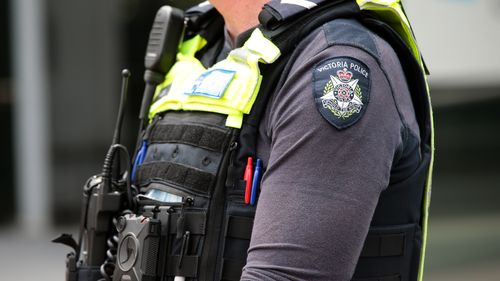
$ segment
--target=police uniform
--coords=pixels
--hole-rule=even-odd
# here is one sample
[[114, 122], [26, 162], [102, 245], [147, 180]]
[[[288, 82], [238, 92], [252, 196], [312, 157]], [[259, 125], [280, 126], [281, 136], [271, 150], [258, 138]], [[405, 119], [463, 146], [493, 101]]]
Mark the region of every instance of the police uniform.
[[[149, 141], [141, 161], [135, 163], [135, 183], [144, 195], [157, 189], [183, 197], [182, 206], [170, 207], [166, 242], [169, 246], [165, 272], [170, 276], [183, 276], [191, 280], [237, 280], [241, 274], [241, 280], [333, 280], [412, 281], [422, 277], [424, 243], [428, 197], [425, 188], [428, 181], [432, 134], [429, 105], [421, 61], [412, 48], [403, 55], [373, 30], [382, 26], [377, 22], [370, 29], [363, 20], [342, 14], [313, 26], [306, 36], [291, 43], [276, 31], [286, 25], [286, 21], [263, 33], [253, 29], [240, 35], [233, 50], [233, 43], [220, 29], [212, 45], [193, 35], [182, 47], [178, 63], [167, 76], [166, 82], [158, 88], [150, 113], [152, 121], [145, 133], [144, 142]], [[300, 17], [308, 8], [272, 0], [264, 9], [271, 12], [260, 16], [261, 23]], [[271, 70], [279, 54], [273, 51], [273, 43], [278, 41], [289, 48], [278, 74], [272, 69], [276, 82], [269, 85], [268, 72], [263, 71], [264, 81], [251, 74], [257, 64]], [[252, 183], [247, 177], [248, 172], [254, 175], [252, 197], [260, 193], [254, 219], [255, 206], [243, 199]], [[237, 101], [223, 101], [235, 91], [243, 94]], [[196, 110], [221, 114], [225, 118], [205, 113], [196, 116]], [[144, 210], [152, 210], [151, 200], [143, 202]], [[330, 1], [318, 0], [312, 4], [319, 7]], [[226, 131], [225, 126], [240, 129], [237, 133]], [[197, 7], [205, 13], [212, 7]], [[252, 83], [243, 81], [246, 74]], [[260, 97], [267, 92], [266, 100]]]

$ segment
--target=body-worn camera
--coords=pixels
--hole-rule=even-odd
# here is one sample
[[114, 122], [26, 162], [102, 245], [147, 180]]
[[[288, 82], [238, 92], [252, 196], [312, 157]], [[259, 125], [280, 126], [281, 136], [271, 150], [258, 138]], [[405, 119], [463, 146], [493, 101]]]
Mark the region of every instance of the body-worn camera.
[[157, 274], [157, 262], [159, 258], [159, 253], [162, 231], [162, 225], [160, 220], [152, 217], [147, 217], [142, 215], [138, 216], [133, 214], [127, 214], [118, 218], [116, 225], [119, 239], [116, 255], [116, 265], [113, 277], [113, 281], [129, 280], [133, 281], [144, 280], [156, 280]]

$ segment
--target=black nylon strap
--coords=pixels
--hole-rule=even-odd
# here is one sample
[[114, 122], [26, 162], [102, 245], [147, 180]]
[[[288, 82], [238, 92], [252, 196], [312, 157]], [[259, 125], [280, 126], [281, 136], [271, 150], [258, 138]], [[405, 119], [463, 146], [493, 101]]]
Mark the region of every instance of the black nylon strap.
[[250, 240], [253, 226], [253, 219], [247, 217], [229, 216], [228, 224], [226, 233], [226, 237], [242, 239]]
[[222, 17], [211, 4], [198, 6], [192, 8], [185, 12], [188, 20], [187, 27], [185, 35], [185, 39], [189, 39], [198, 34], [207, 41], [207, 45], [195, 54], [198, 59], [199, 58], [203, 65], [208, 68], [214, 64], [216, 58], [222, 47], [223, 41], [219, 39], [224, 38], [224, 22]]
[[404, 255], [405, 241], [405, 233], [399, 233], [395, 234], [369, 234], [366, 239], [363, 249], [361, 253], [361, 258], [370, 257], [379, 257], [400, 256]]
[[199, 256], [184, 255], [182, 258], [182, 266], [178, 268], [180, 256], [169, 256], [167, 259], [167, 275], [171, 276], [175, 276], [192, 277], [192, 278], [197, 277], [198, 266], [199, 262]]
[[[268, 38], [280, 49], [282, 53], [287, 53], [291, 50], [309, 34], [314, 30], [324, 24], [334, 19], [346, 17], [355, 17], [359, 15], [360, 9], [358, 5], [354, 1], [348, 0], [331, 0], [302, 15], [302, 14], [289, 19], [282, 20], [279, 15], [273, 14], [270, 9], [263, 9], [259, 18], [264, 35]], [[272, 13], [269, 15], [266, 13]]]
[[150, 143], [162, 143], [166, 142], [175, 143], [183, 143], [207, 149], [212, 151], [221, 152], [225, 145], [227, 134], [224, 132], [209, 127], [184, 124], [180, 125], [164, 124], [159, 124], [153, 128], [150, 137]]
[[149, 179], [158, 179], [176, 184], [185, 187], [205, 193], [207, 193], [210, 187], [215, 180], [215, 176], [209, 173], [189, 167], [171, 162], [156, 161], [154, 162], [149, 162], [139, 166], [137, 170], [137, 180], [140, 184]]
[[223, 263], [222, 276], [222, 280], [225, 281], [236, 281], [240, 280], [242, 273], [242, 268], [245, 266], [246, 262], [244, 261], [239, 260], [225, 259]]
[[401, 276], [399, 275], [394, 275], [392, 276], [375, 277], [365, 278], [361, 278], [357, 279], [357, 278], [350, 280], [353, 281], [401, 281]]

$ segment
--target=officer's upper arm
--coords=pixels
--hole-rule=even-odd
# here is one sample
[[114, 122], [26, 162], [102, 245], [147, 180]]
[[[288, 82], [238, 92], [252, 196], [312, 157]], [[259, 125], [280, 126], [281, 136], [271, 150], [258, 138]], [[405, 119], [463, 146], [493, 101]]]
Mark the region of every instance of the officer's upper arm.
[[308, 47], [294, 64], [284, 85], [271, 101], [267, 122], [271, 139], [270, 156], [262, 185], [247, 263], [241, 280], [348, 280], [352, 275], [381, 191], [388, 185], [392, 161], [400, 141], [401, 122], [387, 77], [376, 59], [366, 51], [352, 46], [333, 46], [318, 52], [318, 45], [326, 45], [320, 33], [315, 39], [322, 41]]

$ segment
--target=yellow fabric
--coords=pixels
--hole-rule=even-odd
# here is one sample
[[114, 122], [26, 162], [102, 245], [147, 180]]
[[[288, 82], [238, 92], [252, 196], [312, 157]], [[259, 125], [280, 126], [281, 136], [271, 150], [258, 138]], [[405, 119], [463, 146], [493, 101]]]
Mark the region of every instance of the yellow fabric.
[[[175, 63], [167, 74], [165, 78], [164, 82], [157, 86], [153, 100], [155, 100], [161, 90], [168, 86], [172, 84], [172, 87], [178, 88], [182, 86], [191, 76], [186, 74], [197, 75], [206, 70], [203, 66], [195, 57], [195, 53], [204, 47], [207, 43], [205, 39], [198, 35], [191, 39], [186, 41], [181, 45], [179, 53], [177, 55], [177, 59]], [[150, 109], [150, 115], [149, 113], [150, 120], [155, 115], [151, 113], [153, 106], [155, 105], [154, 103]], [[174, 78], [176, 79], [175, 84], [173, 84]]]
[[392, 27], [402, 38], [410, 48], [414, 56], [423, 69], [423, 62], [414, 36], [408, 19], [405, 14], [401, 5], [400, 0], [356, 0], [362, 11], [369, 11], [384, 22]]
[[[368, 11], [384, 22], [392, 27], [402, 38], [410, 48], [414, 56], [421, 66], [424, 74], [425, 72], [425, 67], [409, 22], [405, 14], [401, 5], [400, 0], [356, 0], [362, 11]], [[421, 258], [419, 266], [418, 277], [419, 281], [423, 281], [424, 268], [428, 230], [429, 204], [430, 206], [432, 176], [434, 156], [434, 124], [432, 108], [430, 101], [431, 99], [428, 85], [426, 82], [430, 110], [431, 140], [431, 157], [430, 164], [427, 176], [426, 184], [423, 201], [422, 228], [422, 239]]]
[[426, 82], [429, 104], [430, 115], [431, 137], [431, 156], [428, 173], [427, 174], [426, 184], [423, 201], [422, 227], [422, 239], [421, 258], [419, 266], [418, 277], [418, 281], [423, 281], [424, 270], [428, 232], [428, 227], [429, 209], [431, 200], [432, 184], [432, 179], [435, 150], [434, 131], [434, 123], [433, 112], [431, 104], [430, 90]]
[[[149, 115], [151, 119], [155, 114], [169, 110], [188, 110], [213, 112], [228, 115], [225, 126], [236, 128], [241, 128], [244, 114], [249, 113], [257, 96], [262, 78], [259, 68], [257, 63], [272, 63], [281, 55], [280, 51], [271, 41], [264, 37], [260, 30], [256, 29], [242, 47], [231, 51], [226, 59], [216, 64], [207, 70], [202, 65], [194, 56], [193, 50], [199, 50], [201, 45], [190, 42], [188, 46], [184, 43], [178, 56], [178, 60], [167, 75], [165, 82], [158, 86], [156, 96], [164, 88], [170, 85], [169, 93], [157, 101], [151, 106]], [[235, 73], [232, 79], [227, 86], [222, 97], [216, 98], [199, 95], [190, 95], [187, 91], [202, 74], [207, 74], [215, 70]]]

